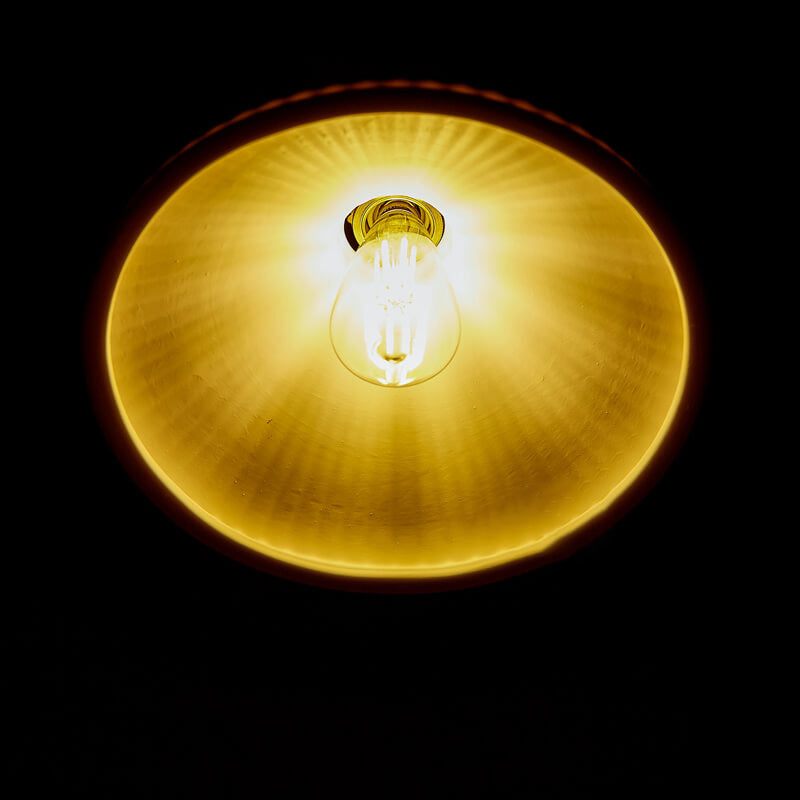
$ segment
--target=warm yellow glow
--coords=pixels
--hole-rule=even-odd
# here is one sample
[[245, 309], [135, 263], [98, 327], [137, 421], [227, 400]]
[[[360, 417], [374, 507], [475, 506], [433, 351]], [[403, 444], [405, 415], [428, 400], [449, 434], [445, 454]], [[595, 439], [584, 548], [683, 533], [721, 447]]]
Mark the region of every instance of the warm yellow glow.
[[338, 294], [331, 318], [331, 339], [337, 354], [345, 365], [357, 375], [375, 384], [393, 387], [410, 386], [436, 375], [450, 362], [459, 343], [460, 321], [455, 298], [432, 241], [419, 233], [407, 231], [405, 221], [393, 227], [390, 219], [386, 224], [377, 229], [355, 254], [353, 264]]
[[[107, 321], [107, 358], [111, 384], [128, 433], [150, 468], [179, 500], [218, 532], [260, 553], [291, 564], [340, 575], [422, 578], [475, 571], [546, 550], [596, 516], [634, 482], [659, 447], [676, 413], [688, 369], [689, 329], [680, 285], [665, 252], [642, 218], [620, 193], [587, 168], [535, 140], [474, 120], [431, 114], [399, 112], [362, 114], [319, 121], [271, 135], [229, 153], [192, 177], [163, 204], [134, 243], [119, 277]], [[338, 360], [329, 339], [331, 309], [353, 254], [342, 235], [342, 215], [365, 199], [396, 193], [425, 199], [441, 210], [448, 224], [438, 251], [462, 313], [458, 355], [434, 379], [393, 392], [356, 378]]]

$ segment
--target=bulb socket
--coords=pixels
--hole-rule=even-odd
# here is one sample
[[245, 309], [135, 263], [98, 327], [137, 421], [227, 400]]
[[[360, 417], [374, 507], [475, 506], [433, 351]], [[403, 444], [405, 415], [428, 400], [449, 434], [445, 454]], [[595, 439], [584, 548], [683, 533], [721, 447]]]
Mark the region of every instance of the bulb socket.
[[427, 202], [406, 196], [397, 195], [377, 197], [360, 204], [347, 215], [344, 222], [345, 237], [353, 250], [357, 250], [369, 239], [388, 228], [394, 231], [407, 231], [424, 235], [436, 245], [440, 243], [444, 235], [445, 223], [443, 215], [434, 207]]

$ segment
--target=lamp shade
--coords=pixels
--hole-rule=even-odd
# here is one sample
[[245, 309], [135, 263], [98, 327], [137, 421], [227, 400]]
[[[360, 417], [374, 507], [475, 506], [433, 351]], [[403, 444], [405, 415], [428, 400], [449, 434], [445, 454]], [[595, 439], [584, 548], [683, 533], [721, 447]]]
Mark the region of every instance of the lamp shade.
[[[633, 170], [589, 135], [527, 105], [457, 87], [395, 83], [338, 87], [269, 104], [211, 132], [173, 159], [141, 193], [109, 262], [101, 305], [101, 389], [115, 441], [146, 486], [186, 525], [209, 541], [262, 567], [304, 579], [375, 588], [426, 587], [481, 580], [534, 565], [572, 548], [607, 523], [647, 481], [679, 427], [691, 366], [690, 311], [683, 275], [655, 205]], [[453, 361], [430, 381], [397, 390], [367, 383], [342, 366], [328, 336], [331, 310], [354, 253], [342, 231], [346, 214], [368, 199], [387, 195], [418, 197], [440, 210], [446, 225], [438, 249], [460, 309], [461, 339]]]

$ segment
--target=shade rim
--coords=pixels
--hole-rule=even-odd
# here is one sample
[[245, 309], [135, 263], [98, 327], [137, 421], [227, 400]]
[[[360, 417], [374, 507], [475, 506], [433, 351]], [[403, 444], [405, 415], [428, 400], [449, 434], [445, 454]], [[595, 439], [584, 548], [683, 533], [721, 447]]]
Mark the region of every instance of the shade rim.
[[[696, 412], [705, 350], [705, 334], [701, 325], [699, 290], [688, 253], [650, 187], [618, 154], [581, 129], [535, 107], [494, 94], [431, 83], [390, 82], [334, 87], [266, 104], [210, 131], [167, 162], [136, 196], [102, 267], [87, 318], [87, 371], [99, 419], [117, 455], [147, 495], [184, 529], [227, 555], [271, 573], [312, 584], [361, 591], [401, 592], [432, 591], [489, 582], [563, 558], [606, 530], [650, 489], [676, 453]], [[453, 574], [394, 577], [320, 571], [276, 558], [233, 540], [176, 497], [145, 460], [128, 432], [117, 402], [105, 350], [105, 332], [111, 301], [123, 264], [145, 224], [176, 187], [205, 166], [246, 143], [284, 129], [320, 119], [364, 112], [398, 111], [423, 110], [487, 122], [545, 143], [592, 170], [626, 198], [657, 238], [675, 272], [684, 304], [689, 342], [683, 391], [664, 435], [639, 472], [605, 508], [592, 511], [589, 519], [553, 541], [544, 551]]]

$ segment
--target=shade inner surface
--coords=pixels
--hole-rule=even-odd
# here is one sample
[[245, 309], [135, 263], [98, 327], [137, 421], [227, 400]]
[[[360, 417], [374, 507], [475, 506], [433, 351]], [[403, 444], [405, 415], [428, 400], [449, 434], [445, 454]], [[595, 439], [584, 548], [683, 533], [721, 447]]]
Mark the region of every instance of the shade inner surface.
[[[121, 270], [107, 320], [107, 361], [117, 406], [130, 436], [149, 466], [178, 500], [220, 533], [274, 559], [330, 573], [392, 578], [441, 576], [477, 570], [540, 552], [587, 523], [632, 484], [656, 451], [675, 414], [684, 385], [689, 351], [686, 312], [677, 275], [651, 229], [624, 196], [593, 172], [543, 143], [479, 121], [427, 113], [387, 112], [331, 118], [272, 134], [226, 154], [181, 185], [142, 229]], [[345, 214], [366, 199], [394, 193], [424, 199], [443, 212], [447, 228], [440, 248], [461, 309], [462, 339], [455, 359], [439, 376], [418, 386], [390, 390], [361, 381], [340, 364], [328, 338], [329, 314], [352, 253], [341, 230]]]

